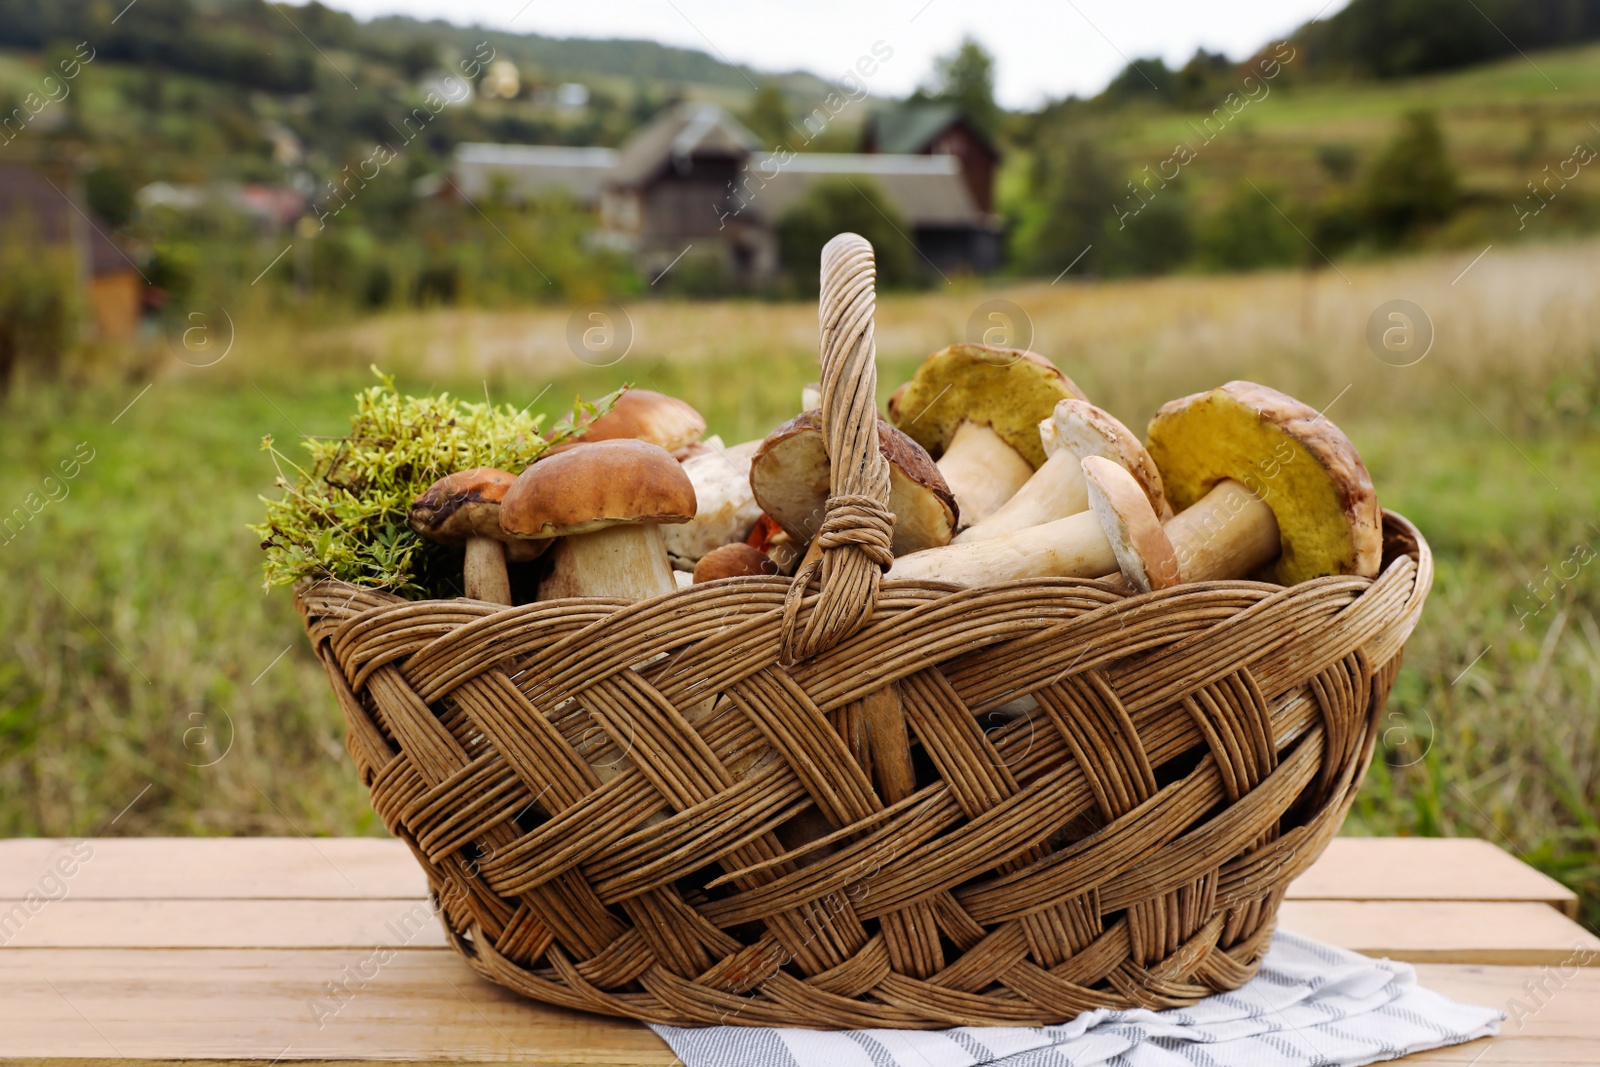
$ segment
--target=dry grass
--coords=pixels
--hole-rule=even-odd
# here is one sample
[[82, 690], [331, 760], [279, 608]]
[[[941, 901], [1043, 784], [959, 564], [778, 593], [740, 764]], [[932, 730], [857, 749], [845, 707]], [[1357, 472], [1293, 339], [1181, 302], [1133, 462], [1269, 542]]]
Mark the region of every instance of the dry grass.
[[[1571, 371], [1600, 341], [1600, 242], [1567, 245], [1491, 250], [1474, 265], [1472, 253], [1252, 276], [1181, 276], [1103, 284], [1029, 283], [988, 288], [958, 284], [925, 293], [886, 295], [879, 300], [877, 337], [880, 356], [892, 368], [992, 324], [984, 312], [991, 301], [1011, 302], [1025, 314], [1035, 349], [1051, 357], [1107, 404], [1136, 413], [1182, 392], [1207, 386], [1225, 376], [1260, 375], [1313, 400], [1322, 389], [1354, 383], [1353, 399], [1388, 397], [1403, 378], [1421, 379], [1440, 366], [1458, 381], [1499, 380], [1510, 372], [1533, 382]], [[400, 313], [325, 332], [310, 344], [320, 361], [334, 354], [443, 380], [550, 381], [580, 369], [566, 342], [571, 309], [552, 307], [509, 312], [457, 310]], [[737, 359], [748, 364], [815, 360], [816, 316], [811, 304], [635, 302], [624, 306], [635, 340], [620, 373], [646, 366]], [[1426, 309], [1437, 337], [1428, 359], [1404, 376], [1374, 359], [1364, 339], [1368, 318], [1381, 303], [1400, 297]]]

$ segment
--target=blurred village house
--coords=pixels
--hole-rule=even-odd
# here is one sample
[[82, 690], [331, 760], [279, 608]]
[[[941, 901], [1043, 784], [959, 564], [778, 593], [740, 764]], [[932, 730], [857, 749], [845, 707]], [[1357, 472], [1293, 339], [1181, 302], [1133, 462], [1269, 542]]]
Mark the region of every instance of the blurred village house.
[[63, 175], [55, 182], [40, 170], [21, 165], [0, 165], [0, 240], [29, 242], [43, 249], [68, 249], [98, 338], [118, 342], [131, 341], [137, 332], [141, 312], [142, 280], [132, 259], [107, 235], [108, 225], [93, 218], [86, 208], [69, 196], [70, 179]]
[[619, 150], [474, 143], [460, 144], [454, 153], [452, 182], [440, 186], [443, 196], [455, 191], [470, 199], [499, 195], [517, 203], [558, 193], [598, 213], [597, 241], [631, 253], [643, 274], [655, 276], [689, 249], [718, 260], [725, 276], [745, 284], [759, 284], [773, 277], [779, 268], [778, 221], [819, 182], [845, 179], [872, 185], [912, 228], [908, 235], [919, 252], [941, 272], [994, 270], [1001, 260], [1001, 227], [993, 209], [993, 182], [999, 154], [953, 107], [908, 106], [872, 117], [859, 154], [770, 152], [735, 118], [716, 104], [686, 103], [670, 109], [636, 132]]

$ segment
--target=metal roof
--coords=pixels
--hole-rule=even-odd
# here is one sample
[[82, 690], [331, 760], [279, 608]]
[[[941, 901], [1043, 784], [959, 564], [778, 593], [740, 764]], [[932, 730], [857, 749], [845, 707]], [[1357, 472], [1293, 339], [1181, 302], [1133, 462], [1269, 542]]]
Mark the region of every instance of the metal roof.
[[912, 226], [987, 226], [987, 218], [976, 204], [954, 157], [863, 154], [815, 154], [793, 154], [785, 164], [779, 156], [765, 155], [750, 163], [746, 211], [771, 221], [780, 218], [818, 184], [835, 180], [875, 187]]
[[761, 143], [746, 127], [720, 106], [703, 103], [684, 103], [662, 114], [636, 133], [622, 148], [612, 180], [619, 185], [636, 185], [645, 182], [670, 165], [686, 163], [695, 156], [716, 156], [741, 159], [761, 149]]
[[476, 143], [464, 143], [457, 146], [454, 155], [454, 180], [463, 195], [471, 199], [489, 195], [499, 183], [510, 196], [525, 200], [562, 191], [583, 203], [598, 199], [602, 186], [609, 180], [617, 165], [618, 152], [604, 148]]
[[878, 111], [870, 116], [871, 131], [877, 150], [883, 153], [924, 153], [934, 139], [955, 123], [963, 122], [991, 152], [996, 152], [991, 139], [969, 121], [954, 104], [907, 104]]

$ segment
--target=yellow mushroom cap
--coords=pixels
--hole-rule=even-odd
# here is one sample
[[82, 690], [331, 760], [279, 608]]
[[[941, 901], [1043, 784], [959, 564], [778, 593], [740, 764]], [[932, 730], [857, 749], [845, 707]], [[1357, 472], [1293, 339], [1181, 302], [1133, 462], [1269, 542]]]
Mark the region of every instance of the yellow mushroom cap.
[[1181, 398], [1163, 405], [1150, 424], [1146, 447], [1160, 470], [1168, 500], [1179, 511], [1194, 504], [1223, 479], [1232, 479], [1246, 486], [1271, 508], [1279, 525], [1281, 554], [1274, 567], [1275, 578], [1286, 586], [1320, 576], [1347, 574], [1372, 577], [1378, 573], [1382, 556], [1381, 513], [1371, 479], [1353, 444], [1340, 430], [1311, 407], [1269, 387], [1236, 380], [1211, 391]]
[[1047, 459], [1039, 435], [1039, 422], [1050, 417], [1057, 403], [1066, 398], [1087, 399], [1075, 383], [1045, 357], [1029, 351], [959, 343], [929, 355], [911, 379], [894, 392], [888, 403], [889, 420], [937, 458], [943, 453], [962, 421], [988, 426], [1036, 469]]

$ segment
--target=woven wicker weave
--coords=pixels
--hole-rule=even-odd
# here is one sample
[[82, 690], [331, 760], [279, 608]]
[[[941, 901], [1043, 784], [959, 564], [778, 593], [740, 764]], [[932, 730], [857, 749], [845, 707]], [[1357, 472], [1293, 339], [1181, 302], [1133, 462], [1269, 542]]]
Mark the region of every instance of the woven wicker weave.
[[840, 1027], [1053, 1024], [1095, 1007], [1174, 1007], [1244, 983], [1264, 954], [1284, 890], [1336, 833], [1372, 754], [1376, 724], [1432, 579], [1429, 549], [1405, 519], [1385, 515], [1385, 567], [1377, 579], [1325, 578], [1288, 588], [1239, 580], [1132, 596], [1111, 583], [1058, 579], [968, 588], [878, 580], [887, 549], [886, 477], [874, 443], [871, 253], [864, 241], [837, 239], [824, 254], [824, 417], [834, 466], [819, 575], [720, 581], [637, 604], [590, 597], [503, 608], [466, 600], [412, 602], [330, 581], [300, 588], [296, 601], [349, 724], [348, 745], [381, 819], [424, 866], [454, 946], [482, 976], [537, 1000], [663, 1023]]

